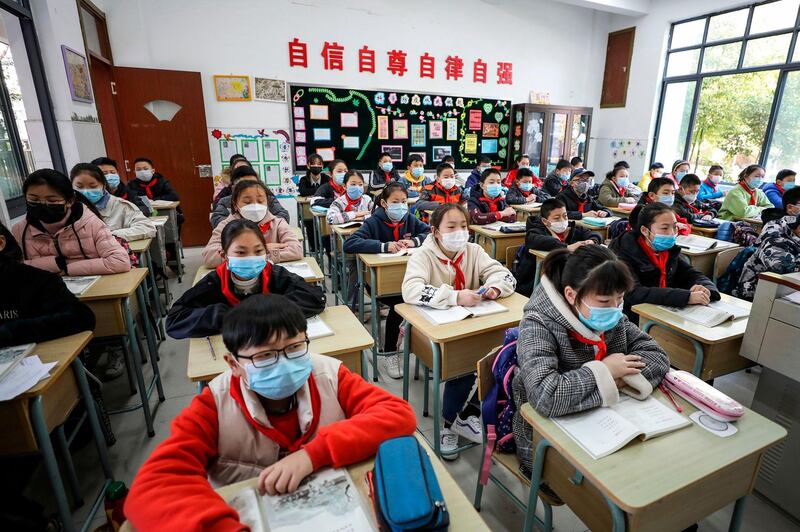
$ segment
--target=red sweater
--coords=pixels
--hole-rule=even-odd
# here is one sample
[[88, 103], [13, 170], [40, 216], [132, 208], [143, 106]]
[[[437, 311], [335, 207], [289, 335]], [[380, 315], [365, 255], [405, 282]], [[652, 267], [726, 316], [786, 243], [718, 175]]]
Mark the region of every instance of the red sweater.
[[[170, 436], [154, 450], [135, 478], [124, 507], [126, 517], [137, 530], [219, 531], [244, 529], [237, 515], [213, 489], [207, 479], [206, 468], [217, 456], [218, 426], [216, 404], [210, 391], [207, 387], [173, 420]], [[415, 414], [408, 403], [386, 391], [369, 383], [342, 365], [338, 373], [338, 399], [347, 419], [318, 428], [316, 435], [304, 448], [310, 456], [315, 471], [326, 466], [342, 467], [373, 457], [379, 444], [390, 438], [412, 434], [416, 427]]]

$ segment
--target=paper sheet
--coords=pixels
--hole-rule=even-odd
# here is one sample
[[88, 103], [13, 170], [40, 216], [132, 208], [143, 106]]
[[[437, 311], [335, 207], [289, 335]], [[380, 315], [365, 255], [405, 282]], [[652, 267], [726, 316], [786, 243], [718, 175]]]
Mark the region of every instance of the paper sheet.
[[0, 401], [5, 401], [10, 400], [25, 392], [42, 380], [48, 377], [51, 369], [57, 365], [57, 362], [43, 364], [37, 355], [31, 355], [22, 361], [9, 372], [0, 382]]

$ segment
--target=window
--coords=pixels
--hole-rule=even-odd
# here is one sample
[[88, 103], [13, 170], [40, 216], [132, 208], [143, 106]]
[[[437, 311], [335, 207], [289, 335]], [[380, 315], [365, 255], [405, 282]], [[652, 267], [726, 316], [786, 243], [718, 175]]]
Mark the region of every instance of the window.
[[800, 102], [800, 0], [770, 0], [672, 24], [658, 114], [652, 162], [658, 161], [668, 166], [676, 159], [688, 158], [696, 173], [704, 173], [711, 164], [722, 164], [727, 175], [737, 175], [748, 163], [768, 164], [768, 174], [785, 167], [800, 167]]
[[2, 79], [0, 79], [0, 189], [5, 200], [10, 216], [14, 217], [24, 212], [24, 199], [22, 195], [22, 184], [28, 168], [32, 167], [32, 155], [25, 125], [26, 116], [11, 50], [7, 44], [0, 42], [0, 70], [2, 70]]

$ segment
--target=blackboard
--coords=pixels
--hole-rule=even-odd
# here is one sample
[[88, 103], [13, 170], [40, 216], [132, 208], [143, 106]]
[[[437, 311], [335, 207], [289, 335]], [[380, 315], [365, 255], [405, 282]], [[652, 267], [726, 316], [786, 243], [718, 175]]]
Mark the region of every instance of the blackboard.
[[395, 167], [403, 169], [410, 153], [422, 154], [427, 168], [434, 168], [447, 153], [454, 157], [458, 168], [475, 167], [478, 155], [487, 155], [497, 164], [505, 166], [509, 148], [511, 101], [404, 91], [381, 91], [297, 85], [291, 84], [290, 117], [292, 126], [293, 158], [295, 171], [305, 171], [307, 155], [319, 152], [326, 161], [335, 158], [343, 159], [351, 168], [370, 170], [375, 167], [380, 154], [385, 151], [392, 152]]

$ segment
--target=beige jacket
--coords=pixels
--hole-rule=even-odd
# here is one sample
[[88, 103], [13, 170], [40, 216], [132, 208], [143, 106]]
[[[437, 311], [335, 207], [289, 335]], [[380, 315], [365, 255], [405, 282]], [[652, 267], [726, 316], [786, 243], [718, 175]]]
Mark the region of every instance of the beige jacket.
[[157, 232], [155, 226], [151, 220], [145, 216], [137, 206], [129, 201], [123, 199], [110, 194], [105, 208], [99, 210], [103, 220], [107, 224], [113, 235], [124, 239], [129, 242], [149, 238], [155, 238]]
[[[237, 402], [230, 394], [231, 369], [214, 378], [208, 385], [215, 400], [219, 425], [218, 458], [208, 469], [208, 478], [215, 488], [255, 477], [266, 467], [278, 461], [280, 449], [278, 444], [266, 437], [253, 426], [242, 413]], [[320, 397], [319, 428], [346, 418], [338, 399], [338, 372], [342, 361], [322, 355], [312, 355], [313, 375]], [[300, 430], [305, 434], [313, 420], [313, 416], [309, 386], [307, 381], [297, 393], [297, 407]], [[267, 415], [256, 393], [242, 385], [241, 390], [247, 410], [254, 420], [266, 427], [271, 428]]]
[[[274, 263], [288, 262], [303, 259], [303, 248], [295, 232], [284, 219], [275, 216], [268, 211], [265, 217], [261, 220], [260, 225], [271, 221], [271, 227], [263, 234], [267, 243], [284, 243], [289, 245], [285, 249], [269, 251], [267, 255], [268, 260]], [[222, 230], [233, 220], [242, 218], [239, 214], [232, 214], [217, 225], [213, 231], [209, 241], [203, 251], [203, 258], [204, 266], [208, 268], [214, 268], [223, 262], [221, 239]]]
[[[458, 291], [453, 288], [455, 277], [455, 269], [447, 263], [448, 259], [440, 247], [433, 234], [430, 234], [419, 249], [409, 259], [402, 287], [402, 296], [406, 303], [424, 305], [439, 309], [445, 309], [457, 305], [457, 297]], [[499, 289], [501, 297], [507, 297], [515, 291], [516, 280], [507, 268], [489, 256], [481, 246], [468, 242], [463, 252], [464, 256], [459, 265], [465, 276], [465, 289], [477, 290], [482, 287]]]

